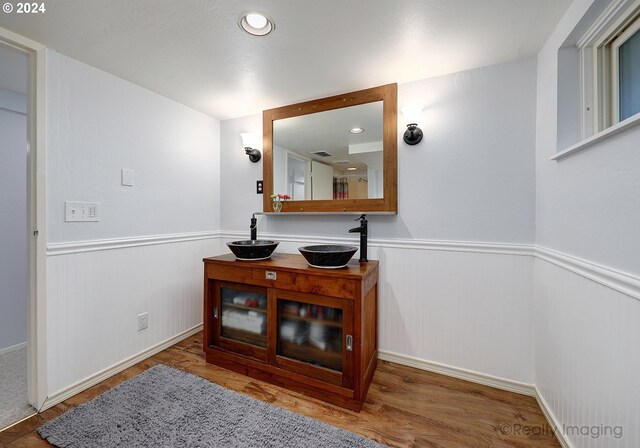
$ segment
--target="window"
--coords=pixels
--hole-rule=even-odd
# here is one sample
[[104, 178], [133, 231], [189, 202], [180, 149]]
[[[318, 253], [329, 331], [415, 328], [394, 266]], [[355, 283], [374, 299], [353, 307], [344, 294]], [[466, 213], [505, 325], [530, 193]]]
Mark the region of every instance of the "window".
[[640, 125], [640, 0], [610, 0], [593, 2], [558, 50], [557, 119], [557, 153], [550, 159], [558, 160], [625, 130]]
[[640, 112], [640, 10], [638, 1], [618, 0], [611, 3], [611, 7], [601, 15], [579, 45], [581, 52], [583, 78], [583, 139], [596, 134]]
[[612, 110], [613, 114], [613, 124], [626, 119], [640, 112], [640, 16], [630, 25], [611, 43]]

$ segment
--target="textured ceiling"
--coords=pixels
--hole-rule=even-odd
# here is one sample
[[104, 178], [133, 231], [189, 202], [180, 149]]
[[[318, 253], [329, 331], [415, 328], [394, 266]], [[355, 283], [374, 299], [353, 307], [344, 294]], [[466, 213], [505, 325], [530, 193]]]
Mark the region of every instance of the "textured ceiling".
[[[0, 14], [0, 26], [37, 41], [67, 55], [111, 73], [220, 119], [232, 118], [299, 101], [395, 82], [401, 83], [536, 55], [571, 0], [276, 0], [269, 1], [151, 0], [47, 0], [45, 14]], [[240, 30], [238, 22], [241, 15], [250, 11], [259, 11], [273, 17], [276, 30], [265, 37], [253, 37]]]

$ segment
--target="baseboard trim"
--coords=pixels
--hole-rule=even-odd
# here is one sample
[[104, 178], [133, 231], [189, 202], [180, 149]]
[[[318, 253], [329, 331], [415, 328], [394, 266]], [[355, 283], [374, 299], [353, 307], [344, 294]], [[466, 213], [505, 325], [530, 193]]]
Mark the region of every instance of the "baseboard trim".
[[409, 356], [381, 350], [379, 352], [378, 359], [444, 375], [488, 386], [507, 391], [529, 396], [535, 396], [535, 385], [515, 381], [478, 372], [422, 359]]
[[42, 412], [103, 381], [124, 370], [172, 346], [186, 338], [198, 333], [202, 331], [203, 324], [199, 324], [172, 337], [132, 356], [84, 379], [47, 397], [44, 403], [38, 412]]
[[557, 439], [563, 448], [574, 448], [573, 444], [570, 442], [562, 430], [563, 426], [559, 421], [544, 398], [537, 386], [534, 386], [535, 392], [534, 396], [543, 412], [547, 420], [550, 424], [552, 428]]
[[54, 256], [97, 251], [119, 249], [143, 246], [184, 242], [208, 239], [215, 239], [220, 237], [220, 231], [211, 231], [207, 232], [200, 232], [172, 234], [122, 238], [59, 243], [47, 244], [47, 256]]
[[0, 350], [0, 355], [1, 355], [15, 351], [23, 348], [27, 346], [27, 342], [23, 342], [18, 344], [1, 349]]

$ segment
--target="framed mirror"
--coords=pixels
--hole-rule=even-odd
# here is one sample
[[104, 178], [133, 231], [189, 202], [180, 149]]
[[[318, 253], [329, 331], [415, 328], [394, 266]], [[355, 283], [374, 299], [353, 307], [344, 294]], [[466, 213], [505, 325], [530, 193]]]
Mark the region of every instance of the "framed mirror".
[[397, 83], [263, 111], [263, 155], [264, 189], [263, 212], [273, 212], [272, 194], [288, 195], [292, 199], [282, 202], [282, 212], [382, 212], [397, 213]]

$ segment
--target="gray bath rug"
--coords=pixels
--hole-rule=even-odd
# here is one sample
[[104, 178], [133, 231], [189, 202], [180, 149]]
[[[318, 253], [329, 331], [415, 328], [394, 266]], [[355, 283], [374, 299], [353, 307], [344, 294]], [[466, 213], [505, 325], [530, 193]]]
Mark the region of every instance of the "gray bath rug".
[[86, 403], [43, 425], [38, 431], [42, 437], [55, 446], [68, 448], [155, 447], [215, 447], [244, 448], [285, 447], [378, 448], [382, 446], [366, 438], [229, 390], [194, 375], [162, 365], [157, 365]]

